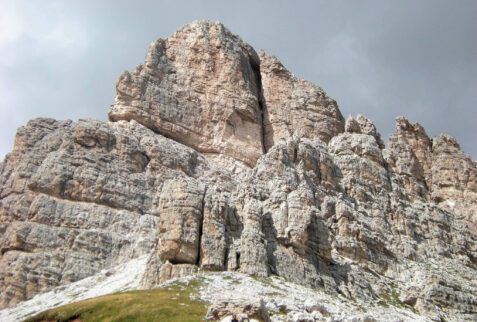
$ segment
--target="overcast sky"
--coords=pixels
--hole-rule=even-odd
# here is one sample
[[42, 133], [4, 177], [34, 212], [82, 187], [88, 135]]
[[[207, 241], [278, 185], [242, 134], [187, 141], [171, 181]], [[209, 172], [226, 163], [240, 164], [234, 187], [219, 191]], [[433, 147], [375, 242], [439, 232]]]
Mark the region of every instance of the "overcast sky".
[[159, 37], [164, 38], [185, 24], [198, 19], [220, 21], [257, 50], [263, 48], [267, 53], [277, 56], [296, 76], [307, 79], [320, 86], [337, 101], [344, 116], [362, 114], [373, 120], [385, 139], [394, 132], [395, 118], [401, 115], [424, 126], [429, 136], [446, 133], [457, 138], [465, 152], [477, 160], [477, 0], [444, 1], [265, 1], [99, 1], [0, 0], [0, 160], [12, 149], [16, 128], [36, 117], [52, 117], [58, 119], [94, 118], [106, 121], [109, 105], [114, 101], [116, 80], [125, 69], [130, 70], [143, 61], [148, 44]]

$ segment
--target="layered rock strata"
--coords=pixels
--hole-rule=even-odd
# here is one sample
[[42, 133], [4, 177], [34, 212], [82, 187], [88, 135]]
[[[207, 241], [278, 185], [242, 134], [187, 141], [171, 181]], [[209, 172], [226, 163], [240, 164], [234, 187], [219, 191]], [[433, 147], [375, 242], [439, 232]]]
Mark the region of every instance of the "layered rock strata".
[[164, 40], [159, 39], [151, 44], [143, 64], [139, 65], [130, 73], [125, 71], [116, 84], [117, 96], [108, 114], [110, 121], [127, 120], [135, 120], [156, 132], [193, 148], [205, 154], [226, 156], [253, 166], [262, 153], [262, 113], [259, 64], [260, 60], [256, 52], [247, 44], [220, 24], [193, 23], [184, 27]]
[[160, 39], [151, 44], [143, 64], [120, 76], [116, 86], [117, 96], [109, 112], [109, 122], [82, 120], [77, 122], [36, 119], [18, 130], [13, 150], [0, 165], [0, 306], [7, 307], [57, 286], [87, 277], [106, 267], [150, 253], [143, 284], [152, 287], [171, 278], [192, 274], [199, 269], [237, 271], [258, 276], [278, 275], [290, 281], [359, 301], [369, 301], [390, 293], [414, 311], [432, 318], [471, 320], [477, 318], [477, 228], [477, 163], [461, 151], [456, 140], [446, 135], [430, 139], [422, 127], [401, 117], [397, 119], [396, 132], [385, 147], [372, 121], [363, 116], [343, 118], [335, 102], [320, 88], [291, 74], [277, 59], [262, 52], [258, 55], [250, 46], [219, 23], [198, 21], [183, 27], [166, 39]]

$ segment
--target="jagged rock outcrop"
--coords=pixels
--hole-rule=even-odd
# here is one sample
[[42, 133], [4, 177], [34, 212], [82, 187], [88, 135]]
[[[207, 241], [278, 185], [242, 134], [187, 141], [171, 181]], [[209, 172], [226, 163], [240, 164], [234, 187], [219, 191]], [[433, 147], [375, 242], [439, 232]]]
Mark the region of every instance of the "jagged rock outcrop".
[[195, 264], [198, 259], [199, 253], [203, 208], [204, 188], [192, 180], [177, 179], [168, 181], [164, 186], [160, 196], [160, 201], [158, 211], [158, 216], [160, 216], [159, 227], [159, 239], [158, 250], [160, 260], [178, 264], [182, 263]]
[[237, 296], [235, 299], [231, 300], [228, 299], [223, 301], [218, 300], [213, 303], [209, 308], [206, 315], [206, 320], [211, 320], [216, 321], [228, 316], [236, 315], [241, 319], [245, 318], [258, 320], [259, 321], [270, 322], [269, 314], [266, 308], [263, 300], [258, 297], [254, 298], [246, 297], [241, 297]]
[[150, 254], [142, 284], [150, 288], [169, 279], [192, 274], [200, 269], [238, 271], [260, 277], [278, 275], [290, 281], [362, 302], [392, 295], [420, 314], [436, 319], [471, 320], [477, 318], [477, 178], [477, 163], [461, 151], [456, 140], [446, 135], [430, 139], [422, 127], [401, 117], [397, 119], [396, 132], [385, 147], [372, 121], [361, 115], [344, 120], [335, 101], [320, 88], [291, 74], [277, 59], [262, 52], [259, 57], [252, 48], [219, 23], [198, 21], [183, 27], [166, 39], [151, 43], [144, 63], [119, 77], [116, 98], [109, 112], [109, 122], [82, 120], [77, 122], [36, 119], [18, 130], [13, 150], [0, 165], [0, 307], [7, 307], [59, 285], [67, 284], [143, 254]]
[[260, 51], [260, 68], [261, 80], [264, 103], [264, 113], [263, 126], [265, 151], [267, 151], [280, 139], [289, 137], [295, 134], [300, 137], [309, 138], [317, 138], [327, 143], [332, 137], [344, 131], [344, 120], [335, 100], [331, 98], [319, 87], [303, 79], [298, 79], [284, 67], [278, 59]]
[[185, 26], [164, 40], [159, 39], [151, 44], [143, 64], [136, 67], [132, 73], [125, 71], [116, 84], [117, 96], [108, 114], [110, 121], [127, 120], [135, 120], [156, 132], [191, 147], [205, 155], [234, 158], [252, 167], [262, 153], [262, 115], [259, 66], [261, 61], [253, 48], [234, 35], [221, 24], [195, 22]]
[[403, 181], [404, 187], [409, 193], [410, 200], [416, 196], [423, 200], [427, 200], [432, 179], [431, 174], [431, 142], [424, 129], [420, 124], [413, 124], [403, 117], [398, 117], [396, 125], [396, 134], [390, 137], [388, 147], [387, 162], [400, 178]]
[[432, 139], [432, 163], [430, 169], [432, 177], [430, 198], [437, 203], [442, 204], [447, 204], [450, 211], [463, 216], [470, 222], [470, 228], [477, 232], [477, 166], [476, 162], [463, 152], [455, 139], [447, 135], [443, 134]]

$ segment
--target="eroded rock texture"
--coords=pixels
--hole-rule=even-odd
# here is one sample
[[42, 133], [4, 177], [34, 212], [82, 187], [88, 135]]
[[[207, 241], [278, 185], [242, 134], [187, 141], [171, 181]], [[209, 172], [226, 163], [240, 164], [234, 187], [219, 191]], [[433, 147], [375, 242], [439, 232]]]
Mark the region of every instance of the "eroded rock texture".
[[14, 149], [0, 165], [0, 307], [9, 306], [58, 285], [70, 283], [95, 273], [102, 269], [143, 254], [150, 254], [144, 285], [148, 288], [171, 278], [192, 274], [200, 268], [210, 270], [236, 270], [257, 276], [279, 275], [291, 281], [361, 301], [392, 295], [419, 313], [437, 319], [473, 320], [477, 318], [477, 163], [461, 151], [456, 140], [444, 134], [431, 140], [422, 127], [401, 117], [397, 119], [396, 132], [385, 147], [372, 121], [361, 115], [344, 120], [335, 102], [322, 89], [292, 75], [277, 59], [262, 52], [259, 57], [251, 47], [219, 23], [197, 21], [184, 27], [166, 39], [152, 43], [143, 64], [120, 76], [117, 85], [117, 96], [109, 112], [109, 123], [83, 119], [77, 122], [36, 119], [18, 130]]
[[151, 44], [143, 64], [137, 66], [132, 73], [126, 71], [119, 79], [116, 85], [117, 96], [108, 114], [111, 121], [133, 119], [157, 132], [173, 139], [207, 155], [229, 157], [240, 161], [252, 167], [262, 153], [262, 119], [259, 66], [260, 60], [253, 48], [231, 33], [221, 24], [195, 22], [182, 28], [164, 40], [159, 39]]
[[300, 137], [320, 139], [326, 143], [337, 134], [343, 132], [344, 126], [344, 120], [335, 100], [331, 98], [319, 87], [303, 79], [298, 79], [284, 67], [278, 59], [261, 51], [260, 56], [260, 68], [264, 102], [264, 116], [263, 125], [265, 150], [269, 149], [280, 139], [289, 137], [295, 134]]

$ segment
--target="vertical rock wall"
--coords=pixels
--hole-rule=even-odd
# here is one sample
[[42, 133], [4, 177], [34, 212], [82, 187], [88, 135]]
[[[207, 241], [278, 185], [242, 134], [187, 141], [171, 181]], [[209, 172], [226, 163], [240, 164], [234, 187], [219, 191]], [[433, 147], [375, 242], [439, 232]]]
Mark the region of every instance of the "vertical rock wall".
[[344, 120], [335, 101], [320, 88], [291, 74], [276, 58], [261, 52], [260, 58], [251, 47], [219, 23], [198, 22], [183, 27], [166, 39], [152, 43], [143, 64], [120, 76], [116, 86], [117, 96], [109, 112], [109, 123], [83, 119], [77, 122], [36, 119], [18, 130], [14, 149], [0, 165], [0, 307], [6, 307], [62, 284], [67, 284], [95, 273], [102, 269], [144, 254], [150, 254], [143, 283], [148, 288], [171, 278], [192, 274], [199, 269], [237, 271], [263, 277], [274, 274], [295, 282], [361, 301], [368, 301], [393, 293], [422, 314], [435, 317], [441, 312], [469, 319], [475, 316], [477, 286], [469, 276], [477, 274], [477, 163], [462, 152], [454, 139], [445, 135], [430, 139], [422, 127], [401, 117], [397, 119], [396, 132], [385, 147], [372, 121], [361, 115]]

